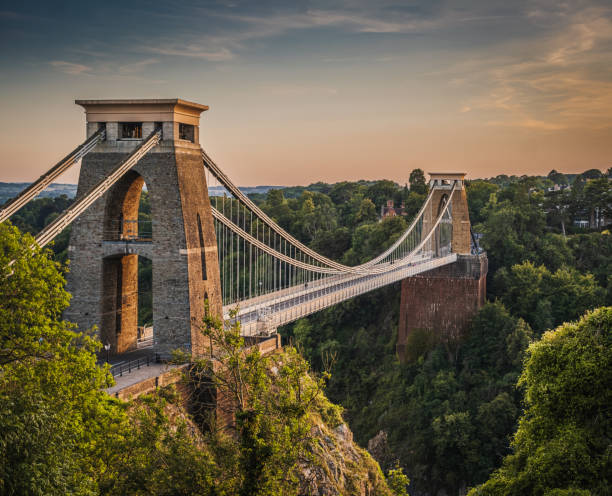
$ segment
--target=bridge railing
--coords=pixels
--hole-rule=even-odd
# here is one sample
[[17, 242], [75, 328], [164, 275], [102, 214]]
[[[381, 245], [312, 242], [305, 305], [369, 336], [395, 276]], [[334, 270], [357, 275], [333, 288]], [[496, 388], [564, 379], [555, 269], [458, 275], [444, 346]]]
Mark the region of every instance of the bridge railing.
[[152, 242], [153, 226], [151, 220], [114, 220], [103, 230], [103, 237], [104, 241], [116, 241], [139, 242]]
[[114, 377], [121, 376], [125, 373], [130, 373], [135, 370], [138, 370], [142, 367], [147, 367], [157, 362], [151, 356], [147, 355], [146, 357], [142, 357], [137, 359], [122, 363], [111, 366], [110, 372]]

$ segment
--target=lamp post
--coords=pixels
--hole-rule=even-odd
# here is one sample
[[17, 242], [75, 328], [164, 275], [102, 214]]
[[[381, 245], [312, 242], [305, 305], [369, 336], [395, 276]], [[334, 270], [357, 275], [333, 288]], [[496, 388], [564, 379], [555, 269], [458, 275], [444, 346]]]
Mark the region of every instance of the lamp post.
[[109, 351], [111, 347], [110, 343], [107, 342], [104, 346], [104, 348], [106, 351], [106, 361], [108, 364], [109, 360]]

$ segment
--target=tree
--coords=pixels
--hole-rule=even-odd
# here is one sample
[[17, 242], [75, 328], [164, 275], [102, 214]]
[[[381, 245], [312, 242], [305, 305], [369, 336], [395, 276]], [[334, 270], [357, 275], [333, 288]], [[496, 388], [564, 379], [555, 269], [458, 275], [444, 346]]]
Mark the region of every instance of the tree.
[[563, 186], [568, 185], [568, 181], [566, 176], [562, 173], [559, 172], [554, 169], [552, 170], [551, 170], [547, 176], [551, 181], [553, 184]]
[[307, 243], [312, 241], [320, 231], [330, 230], [336, 228], [336, 210], [331, 200], [327, 195], [320, 193], [313, 193], [305, 190], [300, 199], [301, 204], [299, 209], [296, 213], [292, 227], [292, 231], [301, 234], [301, 240]]
[[427, 194], [427, 185], [424, 173], [422, 169], [418, 168], [412, 171], [409, 176], [410, 190], [416, 193], [421, 194]]
[[545, 197], [544, 208], [546, 209], [551, 225], [560, 225], [562, 233], [565, 237], [566, 233], [566, 226], [569, 221], [570, 208], [571, 204], [571, 193], [567, 189], [548, 192]]
[[529, 195], [528, 191], [523, 185], [513, 184], [504, 190], [492, 195], [483, 212], [486, 219], [479, 228], [483, 234], [482, 243], [483, 248], [487, 251], [489, 259], [489, 270], [493, 273], [501, 267], [513, 265], [524, 261], [537, 259], [537, 249], [540, 239], [544, 236], [545, 222], [545, 217], [537, 201]]
[[419, 211], [423, 205], [426, 199], [426, 193], [422, 194], [410, 191], [407, 196], [404, 200], [405, 210], [406, 215], [407, 213], [407, 219], [412, 220], [416, 215]]
[[609, 434], [612, 429], [612, 422], [609, 412], [612, 406], [612, 390], [609, 386], [612, 382], [612, 307], [604, 307], [586, 314], [578, 323], [566, 323], [545, 334], [541, 340], [531, 344], [519, 384], [525, 391], [525, 409], [512, 442], [513, 452], [505, 458], [502, 467], [494, 473], [488, 481], [470, 492], [470, 496], [499, 495], [575, 495], [608, 494], [611, 482], [612, 464], [610, 457]]
[[400, 364], [395, 356], [396, 324], [398, 318], [397, 287], [390, 287], [346, 302], [302, 320], [294, 328], [294, 339], [315, 367], [323, 367], [322, 354], [327, 343], [335, 342], [337, 356], [327, 394], [345, 407], [346, 416], [358, 441], [364, 444], [382, 430], [387, 433], [390, 453], [385, 470], [393, 469], [393, 460], [397, 458], [411, 480], [410, 492], [433, 494], [443, 490], [448, 494], [457, 494], [463, 487], [484, 481], [508, 452], [509, 437], [515, 429], [520, 407], [520, 397], [515, 387], [531, 332], [525, 322], [511, 316], [501, 303], [487, 304], [477, 313], [466, 340], [461, 344], [456, 362], [451, 362], [444, 346], [436, 341], [438, 333], [434, 331], [433, 340], [409, 364]]
[[489, 182], [481, 180], [471, 181], [468, 183], [466, 188], [470, 220], [473, 225], [477, 224], [485, 220], [482, 210], [488, 202], [492, 194], [500, 190], [498, 185]]
[[352, 238], [351, 233], [347, 227], [340, 227], [330, 231], [324, 230], [318, 231], [310, 246], [314, 250], [323, 255], [332, 259], [341, 260], [343, 255], [350, 247]]
[[171, 425], [164, 411], [164, 398], [144, 398], [135, 403], [125, 403], [110, 397], [104, 390], [113, 384], [108, 369], [97, 365], [95, 353], [101, 344], [85, 334], [75, 332], [73, 325], [61, 319], [61, 313], [68, 305], [69, 295], [64, 289], [65, 282], [49, 250], [31, 249], [34, 241], [30, 235], [23, 235], [13, 226], [4, 222], [0, 227], [0, 493], [26, 495], [74, 495], [213, 494], [211, 455], [194, 441], [183, 422], [176, 421]]
[[61, 320], [61, 312], [68, 306], [69, 296], [63, 288], [65, 282], [59, 270], [59, 265], [51, 259], [49, 250], [31, 249], [34, 241], [30, 235], [21, 235], [17, 229], [5, 222], [0, 227], [0, 415], [2, 421], [2, 434], [0, 444], [0, 492], [11, 494], [63, 494], [75, 492], [86, 494], [95, 490], [95, 483], [91, 475], [96, 463], [88, 455], [97, 437], [97, 430], [116, 407], [101, 389], [111, 384], [106, 371], [97, 367], [94, 353], [100, 345], [86, 335], [75, 333], [71, 324]]
[[395, 467], [389, 470], [387, 477], [387, 482], [390, 488], [396, 496], [409, 496], [406, 488], [409, 484], [409, 480], [407, 476], [403, 473], [403, 470], [396, 461]]
[[603, 176], [602, 172], [598, 169], [590, 169], [584, 172], [580, 175], [585, 179], [598, 179], [602, 177]]
[[540, 332], [576, 318], [583, 314], [586, 310], [594, 308], [603, 304], [605, 293], [602, 288], [598, 286], [592, 274], [582, 275], [576, 269], [562, 268], [554, 272], [549, 271], [544, 265], [536, 266], [529, 261], [522, 264], [513, 265], [510, 269], [502, 268], [495, 274], [493, 283], [496, 289], [496, 293], [513, 314], [522, 317], [536, 330]]
[[364, 193], [364, 196], [369, 199], [375, 204], [377, 211], [389, 200], [394, 198], [399, 188], [395, 182], [388, 180], [380, 180], [369, 186]]
[[353, 196], [357, 194], [360, 189], [359, 184], [345, 181], [334, 184], [334, 185], [329, 193], [329, 195], [333, 202], [337, 205], [341, 205], [350, 201]]
[[365, 262], [382, 252], [396, 240], [407, 228], [406, 220], [399, 216], [388, 217], [379, 222], [368, 224], [363, 224], [356, 228], [353, 237], [351, 249], [345, 255], [345, 262], [354, 265]]
[[575, 259], [569, 244], [570, 238], [561, 234], [556, 234], [548, 232], [539, 239], [535, 251], [533, 261], [546, 266], [549, 270], [554, 271], [564, 267], [573, 267], [575, 264]]
[[262, 206], [265, 212], [270, 216], [282, 227], [286, 229], [289, 228], [294, 219], [293, 213], [289, 207], [287, 200], [285, 198], [281, 189], [272, 189], [268, 191], [266, 203]]
[[[38, 198], [30, 202], [14, 214], [11, 218], [12, 223], [22, 231], [35, 235], [59, 216], [57, 215], [71, 205], [72, 200], [65, 195], [61, 195], [54, 198]], [[67, 259], [67, 251], [69, 240], [70, 230], [70, 226], [59, 234], [50, 246], [56, 256], [56, 260], [65, 263]]]
[[[308, 364], [294, 349], [286, 348], [282, 356], [274, 355], [262, 356], [256, 346], [245, 349], [244, 340], [241, 336], [239, 323], [228, 328], [217, 318], [207, 314], [202, 327], [202, 332], [210, 341], [213, 351], [210, 358], [197, 360], [195, 374], [200, 388], [210, 382], [215, 390], [218, 404], [225, 404], [230, 408], [226, 413], [233, 417], [237, 439], [238, 486], [235, 493], [244, 496], [283, 494], [293, 494], [298, 484], [298, 463], [309, 459], [308, 446], [312, 424], [310, 414], [322, 396], [322, 388], [329, 375], [324, 372], [317, 380], [308, 376]], [[216, 429], [225, 427], [217, 424]]]
[[606, 177], [590, 180], [584, 187], [583, 195], [585, 199], [585, 203], [590, 213], [591, 223], [591, 227], [598, 229], [603, 227], [603, 220], [612, 214], [612, 186], [610, 182]]
[[368, 198], [364, 198], [361, 203], [355, 219], [357, 223], [366, 223], [376, 221], [378, 217], [377, 215], [376, 208], [373, 202]]
[[594, 275], [599, 285], [603, 287], [608, 287], [608, 279], [612, 272], [612, 235], [603, 233], [595, 233], [573, 235], [568, 240], [568, 245], [571, 250], [576, 269], [583, 273], [589, 272]]

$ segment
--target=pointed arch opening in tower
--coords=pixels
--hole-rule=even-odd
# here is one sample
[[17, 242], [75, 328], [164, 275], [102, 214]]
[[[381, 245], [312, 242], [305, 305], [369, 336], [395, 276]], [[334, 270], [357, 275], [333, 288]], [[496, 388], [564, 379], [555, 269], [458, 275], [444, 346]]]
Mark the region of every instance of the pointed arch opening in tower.
[[153, 265], [150, 257], [150, 248], [153, 237], [153, 225], [149, 195], [144, 178], [134, 171], [130, 171], [114, 187], [108, 194], [104, 216], [104, 239], [108, 244], [108, 253], [103, 262], [103, 288], [101, 334], [103, 342], [110, 344], [114, 353], [122, 353], [153, 345], [153, 326], [152, 277]]

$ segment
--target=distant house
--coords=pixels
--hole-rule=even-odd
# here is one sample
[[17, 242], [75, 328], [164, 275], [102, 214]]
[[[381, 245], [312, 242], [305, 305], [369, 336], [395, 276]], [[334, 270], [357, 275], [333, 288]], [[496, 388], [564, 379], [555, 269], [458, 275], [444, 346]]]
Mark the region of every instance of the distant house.
[[402, 202], [399, 208], [395, 208], [393, 200], [387, 200], [386, 205], [381, 206], [381, 220], [387, 217], [406, 216], [407, 214], [405, 211], [405, 204]]
[[568, 184], [554, 184], [554, 186], [547, 188], [547, 191], [550, 192], [556, 192], [561, 191], [567, 189], [571, 189], [570, 185]]
[[589, 220], [581, 219], [575, 219], [573, 223], [575, 225], [574, 226], [585, 229], [590, 227], [590, 222]]

